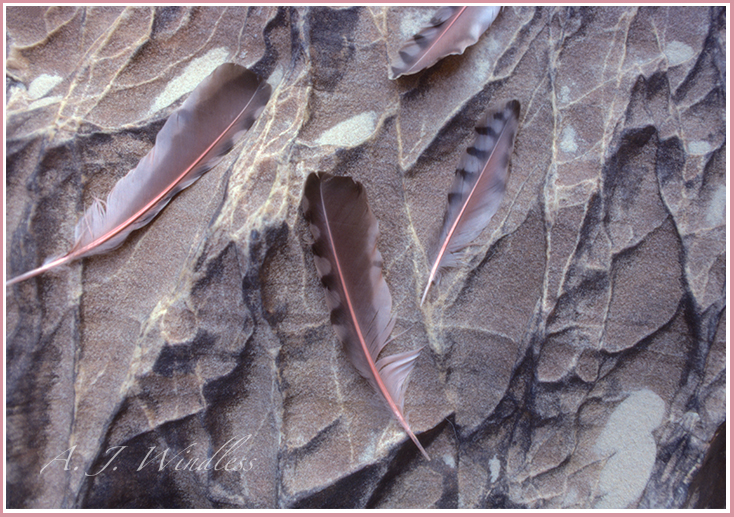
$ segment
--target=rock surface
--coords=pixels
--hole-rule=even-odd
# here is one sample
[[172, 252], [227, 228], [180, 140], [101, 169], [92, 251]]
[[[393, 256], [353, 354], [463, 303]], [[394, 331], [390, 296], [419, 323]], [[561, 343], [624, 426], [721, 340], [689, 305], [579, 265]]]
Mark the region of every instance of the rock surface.
[[[233, 61], [255, 70], [275, 87], [266, 111], [232, 153], [118, 249], [6, 289], [7, 506], [13, 508], [515, 508], [680, 508], [715, 430], [726, 419], [725, 172], [725, 7], [506, 8], [476, 45], [416, 75], [389, 81], [389, 63], [405, 40], [430, 19], [435, 8], [225, 7], [9, 7], [7, 11], [6, 269], [11, 277], [68, 248], [77, 218], [95, 197], [101, 197], [149, 150], [164, 121], [192, 88], [221, 62]], [[433, 461], [424, 460], [344, 356], [330, 323], [299, 206], [305, 176], [313, 170], [351, 176], [364, 184], [381, 229], [379, 243], [397, 322], [388, 353], [424, 346], [407, 390], [406, 414]], [[452, 175], [486, 107], [517, 98], [523, 107], [507, 192], [497, 215], [464, 259], [418, 306], [428, 273], [426, 251], [437, 237]]]

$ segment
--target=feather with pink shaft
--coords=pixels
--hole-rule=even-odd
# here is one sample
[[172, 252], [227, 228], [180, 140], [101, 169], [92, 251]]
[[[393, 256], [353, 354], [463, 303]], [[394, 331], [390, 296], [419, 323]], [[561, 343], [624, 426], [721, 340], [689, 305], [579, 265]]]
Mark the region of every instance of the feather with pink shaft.
[[476, 138], [473, 146], [468, 148], [460, 163], [449, 195], [440, 237], [433, 253], [429, 278], [421, 300], [422, 306], [433, 282], [437, 281], [443, 271], [458, 264], [464, 250], [487, 226], [498, 208], [503, 197], [508, 176], [509, 159], [513, 151], [514, 141], [518, 126], [520, 103], [515, 100], [508, 102], [500, 111], [490, 111], [475, 128]]
[[350, 360], [362, 376], [366, 378], [385, 402], [392, 413], [425, 457], [430, 458], [410, 428], [403, 414], [404, 397], [408, 379], [421, 349], [392, 355], [377, 359], [387, 342], [395, 323], [390, 292], [382, 273], [382, 258], [376, 246], [379, 233], [377, 221], [368, 206], [364, 187], [350, 178], [311, 173], [306, 181], [302, 206], [304, 215], [309, 224], [314, 241], [312, 246], [315, 265], [326, 291], [326, 303], [331, 312], [331, 322]]
[[192, 184], [202, 175], [216, 165], [242, 135], [250, 128], [269, 100], [271, 87], [250, 70], [231, 62], [220, 66], [194, 89], [183, 105], [170, 116], [157, 136], [154, 146], [135, 168], [117, 182], [104, 202], [96, 199], [82, 216], [75, 227], [75, 241], [71, 250], [64, 255], [48, 259], [42, 266], [9, 280], [7, 286], [16, 283], [77, 259], [107, 252], [120, 246], [131, 232], [147, 224], [162, 210], [175, 194]]
[[439, 9], [431, 20], [428, 26], [412, 37], [399, 51], [399, 61], [392, 65], [389, 79], [396, 79], [403, 75], [413, 74], [432, 66], [445, 56], [458, 54], [462, 54], [468, 46], [475, 44], [496, 18], [502, 8], [498, 6], [465, 6], [461, 7], [443, 7]]

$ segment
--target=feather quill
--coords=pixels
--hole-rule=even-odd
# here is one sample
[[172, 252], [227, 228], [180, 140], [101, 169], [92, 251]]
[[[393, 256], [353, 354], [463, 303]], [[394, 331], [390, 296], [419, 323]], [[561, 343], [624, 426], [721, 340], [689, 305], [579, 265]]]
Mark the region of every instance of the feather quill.
[[484, 230], [497, 210], [503, 197], [508, 176], [508, 164], [514, 145], [514, 140], [518, 127], [520, 103], [515, 100], [508, 102], [500, 111], [490, 111], [479, 123], [475, 129], [477, 134], [473, 146], [468, 148], [460, 163], [449, 195], [442, 228], [437, 246], [434, 251], [429, 278], [421, 300], [422, 306], [433, 282], [437, 281], [443, 271], [458, 264], [463, 250]]
[[464, 7], [443, 7], [439, 9], [431, 20], [428, 26], [424, 28], [406, 43], [399, 52], [399, 61], [391, 67], [390, 79], [396, 79], [402, 75], [413, 74], [433, 65], [447, 55], [462, 54], [468, 46], [475, 44], [496, 18], [501, 8], [496, 6], [492, 7], [462, 6]]
[[157, 135], [155, 145], [133, 170], [119, 180], [110, 192], [105, 202], [96, 199], [76, 224], [74, 246], [66, 254], [48, 259], [42, 266], [9, 280], [6, 285], [11, 285], [77, 259], [107, 252], [120, 246], [131, 232], [147, 224], [160, 212], [176, 193], [189, 186], [219, 162], [224, 155], [230, 151], [239, 137], [250, 128], [269, 100], [271, 87], [250, 70], [231, 62], [220, 66], [194, 89], [182, 106], [171, 115]]
[[430, 458], [410, 428], [403, 414], [404, 397], [408, 378], [420, 353], [420, 349], [376, 359], [387, 342], [396, 320], [391, 313], [391, 294], [382, 274], [382, 258], [376, 245], [379, 232], [378, 223], [368, 206], [364, 187], [350, 178], [311, 173], [305, 184], [302, 208], [314, 240], [312, 247], [315, 265], [326, 291], [326, 303], [331, 312], [331, 322], [351, 362], [384, 400], [393, 414], [424, 456]]

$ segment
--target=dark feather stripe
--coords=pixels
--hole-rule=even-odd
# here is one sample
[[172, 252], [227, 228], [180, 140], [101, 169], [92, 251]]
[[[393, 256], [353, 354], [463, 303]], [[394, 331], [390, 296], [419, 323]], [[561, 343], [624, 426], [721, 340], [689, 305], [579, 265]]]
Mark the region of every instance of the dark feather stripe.
[[490, 126], [486, 126], [484, 127], [476, 127], [475, 130], [479, 135], [486, 135], [496, 139], [498, 135], [496, 131]]
[[467, 149], [467, 154], [476, 158], [482, 161], [488, 159], [491, 154], [491, 150], [480, 150], [475, 147], [471, 147]]

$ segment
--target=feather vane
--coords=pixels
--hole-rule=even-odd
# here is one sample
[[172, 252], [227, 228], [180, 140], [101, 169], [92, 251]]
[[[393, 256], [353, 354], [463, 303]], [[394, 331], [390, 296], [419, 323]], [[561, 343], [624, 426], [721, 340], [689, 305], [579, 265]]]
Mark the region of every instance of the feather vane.
[[518, 126], [520, 103], [514, 100], [509, 102], [500, 111], [490, 111], [479, 123], [475, 129], [476, 137], [474, 144], [467, 149], [456, 171], [453, 185], [449, 194], [441, 232], [433, 257], [429, 278], [421, 300], [422, 306], [429, 291], [431, 284], [439, 279], [444, 270], [457, 266], [463, 251], [486, 227], [497, 210], [503, 197], [508, 176], [508, 166]]
[[382, 257], [376, 246], [379, 233], [378, 223], [368, 206], [364, 187], [350, 178], [333, 176], [322, 173], [310, 173], [305, 185], [302, 208], [314, 240], [312, 247], [315, 266], [325, 288], [327, 305], [331, 312], [331, 322], [351, 362], [362, 376], [366, 378], [425, 457], [430, 458], [410, 428], [403, 414], [404, 401], [408, 378], [420, 353], [420, 349], [388, 356], [377, 360], [378, 356], [387, 343], [395, 322], [392, 312], [391, 294], [382, 273]]

